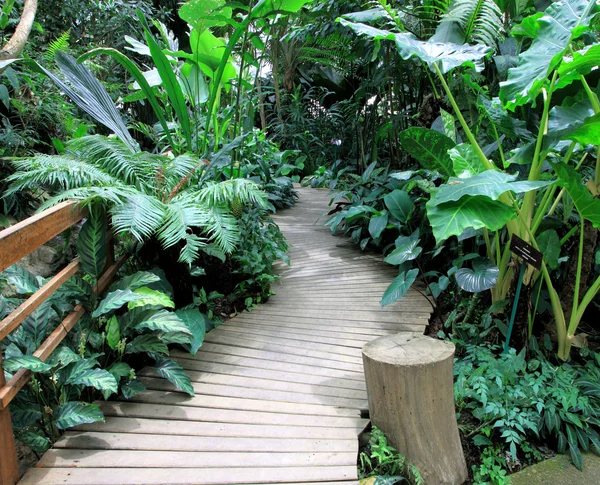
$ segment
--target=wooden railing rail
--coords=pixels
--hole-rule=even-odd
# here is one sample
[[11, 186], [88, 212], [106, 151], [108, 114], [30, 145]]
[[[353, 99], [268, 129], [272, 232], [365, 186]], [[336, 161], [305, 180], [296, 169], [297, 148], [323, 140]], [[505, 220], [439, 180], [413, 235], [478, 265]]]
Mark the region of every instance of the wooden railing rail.
[[[4, 270], [83, 219], [89, 213], [75, 202], [67, 201], [23, 221], [0, 232], [0, 271]], [[18, 370], [7, 383], [2, 366], [2, 356], [0, 352], [0, 485], [15, 485], [19, 479], [17, 459], [9, 405], [18, 392], [31, 378], [32, 373], [25, 369]], [[81, 266], [77, 257], [9, 315], [0, 322], [0, 341], [17, 329], [26, 318], [55, 292], [59, 287], [80, 270]], [[85, 307], [77, 305], [38, 348], [33, 355], [44, 361], [49, 357], [85, 313]], [[126, 259], [126, 254], [115, 261], [112, 237], [108, 236], [108, 253], [107, 264], [94, 289], [95, 293], [100, 294], [107, 288]]]

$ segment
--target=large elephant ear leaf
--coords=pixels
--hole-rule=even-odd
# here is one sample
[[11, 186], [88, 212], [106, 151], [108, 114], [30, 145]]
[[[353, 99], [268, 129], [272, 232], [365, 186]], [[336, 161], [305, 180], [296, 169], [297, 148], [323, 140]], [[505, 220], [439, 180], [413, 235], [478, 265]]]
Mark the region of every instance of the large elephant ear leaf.
[[408, 290], [414, 282], [419, 272], [419, 269], [414, 269], [404, 272], [402, 272], [394, 279], [385, 292], [380, 303], [381, 306], [386, 306], [400, 299]]
[[411, 198], [404, 190], [397, 189], [384, 196], [384, 203], [392, 216], [402, 223], [406, 222], [408, 219], [413, 206]]
[[456, 271], [455, 276], [456, 281], [459, 287], [465, 291], [475, 293], [487, 290], [495, 286], [499, 274], [499, 270], [491, 261], [486, 258], [475, 258], [472, 262], [472, 269], [466, 268], [462, 268]]
[[77, 248], [80, 261], [82, 267], [85, 272], [97, 278], [99, 277], [106, 265], [107, 259], [107, 221], [105, 212], [98, 207], [92, 206], [88, 217], [79, 234], [77, 242]]
[[517, 107], [534, 100], [539, 94], [549, 75], [561, 62], [572, 40], [581, 35], [588, 27], [597, 7], [596, 2], [592, 0], [560, 0], [551, 3], [542, 16], [538, 14], [523, 20], [524, 30], [530, 34], [533, 38], [531, 45], [520, 57], [516, 67], [509, 69], [507, 81], [500, 83], [500, 97], [506, 108], [513, 110]]
[[449, 150], [455, 147], [456, 143], [449, 137], [435, 130], [419, 127], [412, 127], [402, 132], [399, 136], [400, 142], [405, 150], [420, 163], [422, 167], [431, 170], [436, 170], [448, 177], [455, 175], [452, 160], [449, 154]]
[[588, 188], [582, 182], [581, 176], [571, 167], [560, 163], [554, 166], [560, 180], [559, 182], [567, 191], [571, 197], [575, 206], [583, 218], [591, 222], [595, 228], [600, 228], [600, 199], [594, 197]]

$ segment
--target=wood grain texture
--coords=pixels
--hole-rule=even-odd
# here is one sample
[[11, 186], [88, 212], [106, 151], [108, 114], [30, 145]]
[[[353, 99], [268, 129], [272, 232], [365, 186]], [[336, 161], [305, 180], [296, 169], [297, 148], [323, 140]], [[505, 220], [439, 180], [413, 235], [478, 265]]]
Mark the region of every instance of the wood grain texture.
[[71, 201], [66, 201], [5, 229], [0, 232], [0, 272], [18, 261], [84, 218], [87, 214], [87, 209], [83, 209], [78, 203]]
[[380, 255], [360, 251], [345, 239], [333, 236], [317, 219], [328, 210], [329, 191], [301, 189], [297, 206], [274, 216], [291, 244], [292, 267], [277, 263], [281, 281], [273, 288], [277, 295], [266, 304], [233, 318], [208, 334], [200, 351], [195, 356], [173, 349], [171, 357], [189, 373], [196, 396], [191, 397], [178, 391], [149, 368], [138, 373], [148, 390], [127, 401], [98, 402], [107, 422], [82, 425], [66, 434], [23, 479], [22, 485], [131, 485], [135, 484], [162, 485], [189, 484], [218, 485], [283, 484], [326, 485], [358, 485], [356, 465], [359, 435], [366, 427], [367, 396], [360, 348], [375, 338], [401, 332], [423, 332], [432, 307], [417, 291], [409, 291], [406, 298], [383, 309], [379, 304], [381, 295], [394, 276], [394, 269], [383, 263]]

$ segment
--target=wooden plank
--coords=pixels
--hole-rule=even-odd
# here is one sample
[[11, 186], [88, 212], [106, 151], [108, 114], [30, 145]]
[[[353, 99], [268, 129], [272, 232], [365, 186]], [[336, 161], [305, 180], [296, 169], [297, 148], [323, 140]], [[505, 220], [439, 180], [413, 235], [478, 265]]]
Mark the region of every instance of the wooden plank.
[[358, 417], [311, 415], [293, 414], [269, 412], [259, 412], [253, 411], [186, 406], [141, 402], [115, 402], [110, 401], [96, 403], [101, 409], [106, 410], [105, 415], [147, 418], [200, 421], [245, 424], [281, 425], [290, 426], [303, 426], [308, 423], [315, 427], [340, 428], [355, 428], [360, 421]]
[[4, 339], [8, 334], [17, 329], [20, 324], [36, 309], [45, 301], [64, 283], [72, 276], [77, 273], [80, 268], [79, 258], [77, 258], [68, 265], [11, 313], [0, 322], [0, 341]]
[[174, 392], [149, 390], [146, 392], [140, 393], [131, 398], [132, 402], [173, 405], [189, 407], [214, 408], [219, 409], [272, 413], [340, 417], [360, 417], [358, 409], [345, 408], [315, 404], [271, 401], [267, 400], [196, 394], [193, 398], [181, 392]]
[[[309, 394], [311, 393], [317, 396], [331, 396], [364, 401], [367, 397], [366, 391], [350, 389], [328, 387], [314, 384], [304, 384], [296, 382], [278, 381], [273, 380], [214, 373], [191, 371], [187, 371], [192, 382], [199, 382], [209, 384], [215, 384], [227, 386], [242, 387], [247, 387], [253, 389], [260, 389]], [[143, 377], [160, 377], [154, 368], [146, 368], [137, 372], [137, 375]]]
[[67, 431], [55, 444], [54, 448], [82, 449], [95, 450], [126, 450], [212, 452], [268, 452], [272, 453], [283, 452], [334, 452], [351, 453], [356, 451], [358, 447], [356, 439], [342, 440], [333, 440], [262, 438], [221, 437], [217, 441], [212, 437], [177, 435], [164, 435], [92, 432]]
[[64, 468], [165, 468], [173, 467], [182, 468], [206, 468], [235, 467], [242, 468], [271, 467], [275, 464], [279, 467], [302, 467], [355, 465], [356, 457], [354, 453], [326, 452], [281, 452], [276, 454], [260, 452], [249, 453], [239, 452], [194, 452], [146, 451], [55, 449], [45, 454], [36, 467], [41, 468], [57, 467]]
[[348, 485], [343, 481], [351, 480], [356, 484], [356, 465], [350, 466], [259, 468], [158, 468], [136, 469], [134, 474], [129, 468], [36, 468], [29, 470], [20, 483], [22, 485], [138, 485], [163, 485], [167, 484], [188, 485], [216, 485], [233, 484], [237, 485], [262, 484], [280, 484], [318, 482], [327, 482], [327, 485]]
[[81, 208], [78, 202], [66, 201], [5, 229], [0, 232], [0, 271], [4, 270], [78, 222], [87, 215], [87, 209]]
[[79, 426], [74, 430], [83, 431], [170, 435], [174, 433], [178, 435], [218, 437], [276, 438], [287, 439], [301, 438], [308, 439], [339, 439], [348, 440], [354, 439], [363, 431], [369, 420], [353, 420], [353, 427], [318, 427], [305, 424], [301, 426], [208, 422], [185, 420], [178, 420], [162, 414], [156, 414], [153, 419], [115, 416], [107, 416], [105, 422], [96, 422]]
[[274, 361], [245, 357], [232, 356], [209, 352], [200, 352], [192, 359], [175, 358], [184, 368], [194, 362], [199, 361], [205, 361], [219, 363], [232, 364], [242, 366], [284, 371], [302, 374], [319, 375], [324, 377], [341, 378], [362, 381], [364, 380], [362, 372], [348, 371], [310, 365], [295, 364], [278, 361]]
[[[358, 409], [363, 410], [368, 409], [368, 404], [366, 398], [361, 400], [319, 395], [311, 393], [259, 389], [255, 388], [213, 384], [198, 382], [192, 382], [192, 385], [197, 395], [237, 398], [248, 400], [274, 401], [283, 403], [314, 404], [328, 406], [337, 406], [349, 409]], [[175, 385], [162, 378], [142, 377], [141, 380], [147, 389], [161, 391], [176, 391]]]
[[[10, 412], [8, 408], [0, 409], [0, 485], [13, 485], [17, 482], [19, 475], [17, 456]], [[0, 389], [2, 389], [6, 382], [2, 365], [2, 352], [0, 352]]]

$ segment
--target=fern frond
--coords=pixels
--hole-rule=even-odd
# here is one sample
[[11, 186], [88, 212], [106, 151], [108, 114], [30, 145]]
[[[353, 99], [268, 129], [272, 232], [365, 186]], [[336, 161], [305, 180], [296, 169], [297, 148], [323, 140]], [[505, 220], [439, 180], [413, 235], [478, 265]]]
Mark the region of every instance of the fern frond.
[[432, 40], [442, 42], [467, 43], [475, 43], [482, 44], [495, 48], [502, 31], [502, 13], [494, 1], [480, 0], [454, 0], [444, 15]]
[[216, 207], [210, 207], [210, 216], [207, 227], [210, 237], [223, 252], [227, 253], [231, 253], [235, 248], [239, 242], [241, 237], [239, 226], [236, 219], [231, 214], [228, 210]]
[[163, 244], [165, 248], [171, 247], [187, 237], [193, 228], [205, 229], [210, 222], [211, 216], [209, 209], [188, 197], [181, 197], [172, 201], [166, 206], [165, 217], [162, 227], [158, 234], [158, 238]]
[[60, 37], [50, 42], [46, 49], [44, 56], [45, 59], [49, 64], [53, 62], [56, 54], [59, 51], [65, 51], [69, 48], [70, 34], [70, 29], [63, 33]]
[[208, 183], [199, 191], [199, 200], [207, 205], [212, 206], [229, 207], [235, 200], [239, 200], [243, 204], [251, 203], [263, 208], [267, 208], [267, 195], [261, 190], [259, 185], [252, 181], [247, 179], [231, 179], [226, 181], [217, 183], [213, 182]]
[[5, 179], [11, 184], [5, 195], [9, 195], [24, 190], [38, 188], [42, 186], [57, 188], [64, 190], [87, 186], [98, 186], [121, 185], [119, 180], [95, 166], [69, 154], [56, 156], [42, 154], [30, 159], [13, 161], [12, 165], [18, 170]]
[[128, 197], [124, 203], [116, 205], [111, 209], [113, 227], [117, 233], [131, 233], [138, 241], [143, 241], [159, 230], [165, 217], [165, 206], [156, 198], [140, 193], [136, 193], [135, 195]]
[[139, 193], [135, 188], [131, 187], [116, 185], [118, 186], [90, 187], [81, 187], [65, 191], [47, 200], [38, 210], [40, 212], [66, 200], [79, 200], [85, 206], [101, 202], [111, 205], [121, 204], [127, 199]]
[[75, 153], [79, 158], [87, 160], [92, 164], [100, 166], [104, 171], [121, 180], [127, 185], [132, 185], [145, 192], [149, 189], [153, 181], [157, 168], [162, 165], [163, 159], [159, 156], [143, 152], [133, 153], [119, 138], [110, 138], [100, 135], [91, 135], [73, 140], [67, 144], [67, 149]]
[[207, 246], [205, 240], [194, 234], [187, 234], [185, 238], [186, 244], [182, 250], [180, 254], [179, 261], [191, 265], [198, 257], [199, 253], [202, 248]]

